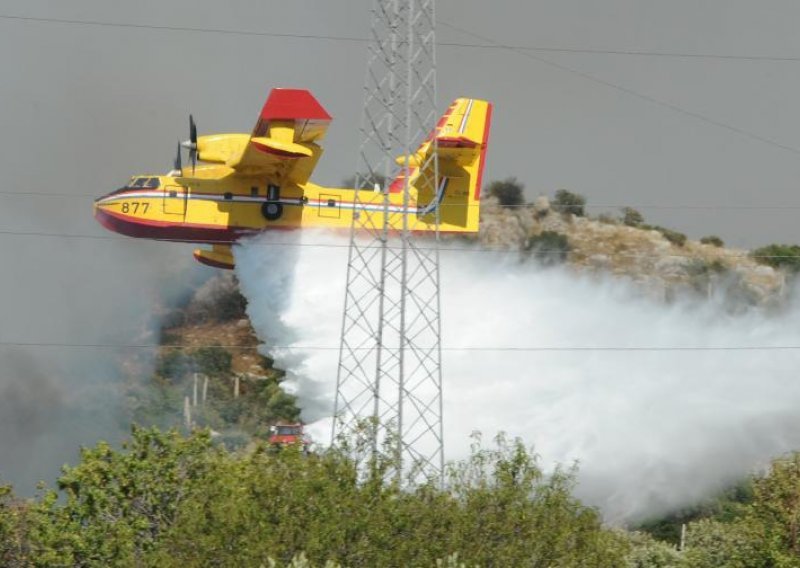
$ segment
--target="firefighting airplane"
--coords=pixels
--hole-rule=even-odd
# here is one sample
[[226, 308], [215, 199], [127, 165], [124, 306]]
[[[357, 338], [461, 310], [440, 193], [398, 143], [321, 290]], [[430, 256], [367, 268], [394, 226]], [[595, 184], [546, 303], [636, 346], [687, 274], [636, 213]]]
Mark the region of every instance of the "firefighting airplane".
[[[402, 212], [411, 217], [414, 231], [434, 231], [438, 208], [440, 232], [470, 233], [478, 231], [480, 190], [493, 106], [484, 100], [456, 98], [439, 121], [434, 130], [413, 155], [397, 157], [401, 172], [385, 187], [359, 191], [357, 203], [354, 189], [322, 187], [308, 180], [323, 151], [319, 145], [332, 118], [307, 89], [272, 89], [251, 133], [198, 135], [194, 121], [190, 116], [190, 140], [180, 143], [173, 170], [165, 175], [136, 175], [124, 187], [94, 201], [94, 216], [107, 229], [132, 237], [209, 244], [212, 248], [194, 250], [196, 260], [217, 268], [234, 268], [231, 246], [240, 238], [270, 229], [325, 228], [350, 228], [355, 214], [361, 226], [383, 227], [384, 215], [388, 215], [391, 229], [403, 228]], [[439, 179], [436, 184], [421, 181], [433, 179], [432, 161], [427, 159], [436, 146]], [[192, 175], [181, 166], [181, 147], [188, 148]], [[407, 208], [404, 203], [406, 182], [409, 187]]]

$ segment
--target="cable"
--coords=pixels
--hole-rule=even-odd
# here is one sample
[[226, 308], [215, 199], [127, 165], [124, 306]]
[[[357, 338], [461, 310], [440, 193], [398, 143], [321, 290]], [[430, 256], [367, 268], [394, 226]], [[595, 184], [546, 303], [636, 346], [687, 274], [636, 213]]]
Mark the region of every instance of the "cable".
[[[607, 53], [633, 55], [645, 55], [649, 52], [639, 51], [592, 50], [526, 47], [501, 43], [482, 35], [446, 22], [439, 22], [444, 26], [456, 31], [476, 38], [489, 44], [443, 43], [438, 44], [444, 46], [499, 49], [514, 52], [549, 66], [621, 92], [716, 127], [799, 155], [800, 149], [757, 134], [693, 111], [685, 109], [677, 105], [636, 91], [632, 89], [529, 53], [529, 51], [560, 51], [576, 53]], [[372, 40], [366, 38], [361, 38], [312, 34], [299, 34], [272, 32], [261, 32], [223, 29], [124, 23], [6, 15], [0, 15], [0, 19], [80, 25], [119, 27], [127, 28], [210, 33], [215, 33], [305, 39], [318, 39], [366, 43]], [[686, 57], [712, 57], [730, 59], [742, 58], [751, 60], [800, 61], [800, 58], [772, 58], [752, 56], [738, 56], [726, 55], [714, 56], [707, 54], [685, 54], [662, 52], [654, 52], [659, 56]]]
[[631, 89], [559, 63], [537, 56], [520, 49], [509, 46], [505, 46], [485, 36], [447, 23], [441, 22], [444, 26], [468, 35], [494, 44], [499, 48], [514, 52], [549, 66], [580, 77], [590, 81], [619, 91], [629, 95], [717, 127], [766, 144], [800, 155], [800, 149], [776, 141], [709, 117], [699, 113], [685, 109], [674, 104], [651, 96], [640, 93]]
[[[496, 43], [474, 43], [441, 41], [435, 44], [440, 47], [498, 50], [513, 50], [558, 53], [629, 56], [684, 59], [702, 59], [739, 61], [800, 62], [800, 57], [792, 56], [771, 56], [655, 51], [628, 49], [610, 49], [536, 46]], [[216, 28], [159, 25], [55, 18], [11, 15], [0, 15], [0, 19], [14, 21], [124, 28], [214, 34], [311, 40], [318, 40], [354, 43], [369, 43], [372, 39], [363, 37], [340, 36], [321, 34], [307, 34], [276, 32], [269, 32]], [[456, 29], [444, 22], [438, 23]]]
[[[543, 50], [543, 48], [523, 47], [505, 44], [446, 22], [439, 22], [444, 26], [459, 32], [476, 38], [489, 44], [440, 43], [444, 46], [498, 49], [515, 52], [547, 65], [575, 75], [687, 116], [740, 135], [800, 155], [800, 149], [779, 142], [681, 107], [592, 75], [532, 54], [529, 50]], [[0, 15], [0, 19], [23, 21], [125, 28], [191, 32], [302, 39], [316, 39], [365, 43], [371, 41], [367, 38], [361, 38], [312, 34], [301, 34], [270, 32], [263, 32], [178, 26], [161, 26], [146, 24], [95, 21], [7, 15]], [[775, 58], [775, 60], [795, 61], [795, 58]], [[647, 52], [632, 52], [628, 53], [643, 55]], [[728, 59], [734, 59], [739, 56], [724, 56]], [[671, 56], [677, 57], [682, 55], [674, 52]], [[696, 57], [703, 57], [703, 54], [692, 54]], [[754, 61], [757, 57], [746, 57]], [[575, 54], [581, 50], [574, 49]]]
[[[732, 346], [559, 346], [530, 347], [526, 346], [479, 346], [441, 347], [442, 351], [455, 352], [615, 352], [652, 352], [747, 351], [800, 351], [800, 345], [769, 345], [757, 346], [736, 345]], [[20, 342], [0, 341], [0, 347], [42, 347], [65, 348], [130, 349], [198, 349], [215, 347], [225, 349], [250, 350], [256, 351], [262, 348], [275, 349], [317, 351], [339, 351], [340, 346], [298, 345], [276, 345], [266, 346], [238, 345], [138, 344], [110, 344], [106, 343], [86, 344], [74, 343]], [[405, 347], [406, 351], [433, 349], [430, 347]], [[373, 347], [353, 347], [353, 351], [363, 351], [373, 349]]]
[[[709, 204], [701, 205], [679, 204], [670, 205], [660, 204], [612, 203], [583, 204], [584, 209], [620, 209], [624, 208], [645, 209], [688, 210], [739, 210], [743, 211], [758, 210], [774, 210], [778, 211], [791, 210], [800, 210], [800, 205], [755, 204], [747, 205]], [[38, 191], [0, 191], [0, 196], [39, 196], [73, 198], [78, 197], [86, 197], [95, 198], [99, 197], [98, 193], [73, 193]], [[495, 205], [502, 209], [535, 209], [535, 203], [522, 203], [524, 204]], [[487, 203], [448, 204], [443, 202], [439, 208], [450, 207], [488, 207]], [[331, 189], [343, 189], [337, 187]]]
[[[0, 230], [0, 235], [23, 236], [31, 236], [49, 238], [70, 238], [96, 240], [125, 241], [133, 241], [132, 237], [120, 237], [112, 235], [90, 235]], [[491, 253], [513, 255], [524, 251], [512, 249], [465, 247], [414, 247], [421, 251], [434, 250], [445, 252]], [[325, 243], [255, 242], [255, 246], [313, 248], [348, 248], [350, 243], [337, 244]], [[695, 254], [646, 254], [633, 252], [627, 253], [623, 251], [609, 251], [601, 254], [613, 256], [619, 256], [633, 258], [696, 258]], [[726, 253], [717, 256], [716, 259], [739, 259], [743, 258], [760, 259], [783, 259], [800, 258], [800, 255], [755, 255], [747, 253], [735, 254]], [[222, 244], [231, 245], [229, 241], [205, 241], [201, 243], [188, 242], [176, 239], [146, 239], [152, 241], [173, 242], [193, 245], [197, 246], [201, 245]], [[558, 249], [537, 249], [535, 254], [549, 254], [562, 255], [565, 251]], [[388, 246], [388, 250], [400, 250], [401, 247]]]

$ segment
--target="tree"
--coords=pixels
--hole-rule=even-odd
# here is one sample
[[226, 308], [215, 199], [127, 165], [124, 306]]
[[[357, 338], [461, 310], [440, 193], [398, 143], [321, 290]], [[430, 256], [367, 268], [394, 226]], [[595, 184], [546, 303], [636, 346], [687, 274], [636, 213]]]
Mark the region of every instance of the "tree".
[[553, 204], [553, 209], [563, 214], [572, 214], [581, 217], [585, 215], [585, 210], [586, 198], [579, 194], [573, 193], [565, 189], [558, 189], [555, 194]]
[[754, 500], [753, 516], [765, 526], [772, 542], [778, 545], [775, 555], [787, 562], [791, 562], [795, 565], [800, 565], [800, 453], [796, 453], [773, 461], [769, 474], [756, 480], [754, 484]]
[[211, 446], [209, 434], [201, 431], [185, 439], [176, 432], [162, 433], [155, 429], [133, 428], [131, 440], [119, 452], [103, 441], [94, 448], [81, 450], [81, 462], [74, 467], [65, 466], [58, 482], [59, 493], [49, 490], [32, 509], [29, 520], [29, 544], [37, 552], [36, 565], [98, 566], [103, 565], [142, 565], [142, 558], [155, 549], [166, 531], [174, 522], [187, 491], [197, 480], [205, 478], [221, 454]]
[[82, 451], [79, 465], [64, 468], [57, 491], [48, 491], [28, 507], [23, 524], [6, 515], [0, 498], [0, 535], [22, 534], [22, 549], [32, 556], [19, 564], [39, 566], [255, 566], [288, 565], [302, 554], [307, 561], [296, 566], [323, 566], [328, 560], [346, 566], [434, 566], [448, 558], [446, 566], [460, 567], [453, 554], [467, 566], [552, 566], [594, 568], [623, 565], [630, 546], [623, 534], [603, 528], [599, 514], [572, 497], [575, 470], [559, 470], [545, 476], [532, 453], [518, 441], [499, 436], [492, 448], [484, 449], [477, 438], [471, 457], [448, 468], [446, 490], [435, 482], [409, 485], [386, 475], [398, 465], [391, 452], [381, 454], [376, 462], [360, 462], [357, 443], [307, 456], [300, 451], [268, 452], [266, 447], [232, 452], [212, 443], [208, 432], [195, 432], [188, 436], [134, 428], [131, 440], [119, 451], [104, 443]]
[[212, 376], [221, 376], [226, 375], [231, 372], [232, 356], [230, 352], [223, 348], [218, 346], [210, 346], [197, 349], [193, 354], [194, 361], [196, 362], [198, 372]]
[[776, 244], [772, 244], [751, 251], [751, 255], [757, 262], [771, 266], [774, 268], [782, 268], [793, 274], [800, 271], [800, 246], [796, 245]]
[[567, 236], [555, 231], [544, 231], [539, 234], [530, 237], [524, 245], [523, 250], [531, 255], [539, 261], [543, 266], [552, 266], [561, 264], [567, 260], [571, 248]]
[[670, 229], [663, 227], [657, 226], [653, 226], [652, 229], [657, 231], [661, 233], [663, 237], [676, 246], [681, 247], [685, 244], [687, 240], [687, 236], [683, 233]]
[[715, 235], [711, 235], [709, 236], [705, 236], [700, 239], [701, 244], [705, 244], [710, 245], [717, 247], [724, 247], [724, 241], [719, 237]]
[[627, 226], [638, 227], [644, 223], [644, 218], [642, 214], [638, 211], [630, 207], [625, 207], [621, 210], [623, 215], [622, 218], [623, 223]]
[[[693, 522], [687, 528], [687, 546], [684, 561], [693, 568], [709, 568], [721, 566], [736, 568], [769, 568], [777, 566], [795, 567], [800, 565], [800, 452], [774, 460], [767, 474], [754, 478], [752, 485], [752, 503], [737, 506], [713, 517]], [[749, 499], [746, 493], [742, 498]]]
[[489, 194], [497, 198], [500, 204], [505, 207], [517, 207], [524, 204], [524, 198], [523, 193], [524, 185], [518, 181], [515, 177], [509, 177], [503, 180], [497, 180], [490, 183], [487, 189]]
[[777, 564], [773, 563], [762, 525], [749, 519], [741, 519], [730, 522], [724, 522], [708, 519], [702, 519], [689, 525], [687, 532], [687, 546], [684, 559], [684, 566], [694, 568], [770, 568], [774, 566], [788, 566], [797, 564]]

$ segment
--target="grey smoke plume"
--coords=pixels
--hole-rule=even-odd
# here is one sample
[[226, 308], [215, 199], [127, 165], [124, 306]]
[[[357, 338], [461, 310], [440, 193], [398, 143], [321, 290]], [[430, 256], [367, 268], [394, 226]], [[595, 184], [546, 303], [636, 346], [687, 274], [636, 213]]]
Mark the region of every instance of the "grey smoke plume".
[[[488, 437], [502, 430], [534, 445], [545, 467], [580, 462], [578, 496], [601, 508], [609, 521], [633, 520], [691, 503], [765, 463], [771, 457], [800, 446], [800, 382], [795, 378], [800, 352], [789, 350], [458, 351], [454, 348], [630, 347], [727, 347], [800, 345], [797, 307], [775, 317], [752, 311], [733, 315], [714, 301], [703, 304], [680, 300], [670, 305], [652, 301], [622, 281], [578, 275], [564, 268], [544, 269], [509, 256], [467, 250], [442, 253], [442, 280], [446, 453], [449, 460], [466, 456], [471, 431], [479, 430]], [[253, 322], [270, 355], [289, 372], [291, 386], [299, 396], [317, 441], [326, 442], [336, 374], [337, 351], [292, 349], [291, 345], [338, 346], [347, 249], [306, 246], [316, 243], [347, 245], [346, 237], [299, 231], [292, 235], [265, 234], [236, 248], [238, 273]]]
[[[0, 257], [8, 260], [7, 269], [0, 272], [1, 311], [0, 343], [0, 482], [11, 482], [19, 495], [31, 495], [40, 480], [52, 485], [61, 465], [78, 461], [80, 445], [92, 446], [100, 439], [115, 442], [129, 433], [130, 421], [124, 407], [124, 381], [133, 361], [138, 361], [142, 380], [146, 379], [152, 350], [105, 347], [111, 345], [150, 344], [158, 341], [158, 304], [169, 305], [199, 274], [186, 247], [165, 247], [160, 243], [106, 240], [34, 239], [22, 236], [5, 238], [0, 245]], [[11, 217], [11, 211], [0, 212], [0, 224]]]

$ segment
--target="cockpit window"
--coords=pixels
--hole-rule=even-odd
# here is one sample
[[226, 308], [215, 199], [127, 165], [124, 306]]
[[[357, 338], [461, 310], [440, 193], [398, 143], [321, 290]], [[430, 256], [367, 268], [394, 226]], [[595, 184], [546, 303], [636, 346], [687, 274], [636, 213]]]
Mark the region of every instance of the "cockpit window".
[[159, 186], [159, 178], [155, 177], [150, 177], [146, 185], [146, 187], [151, 188], [158, 188]]
[[135, 179], [131, 185], [131, 187], [138, 188], [144, 187], [146, 182], [148, 181], [148, 178], [135, 178]]

